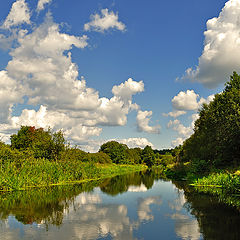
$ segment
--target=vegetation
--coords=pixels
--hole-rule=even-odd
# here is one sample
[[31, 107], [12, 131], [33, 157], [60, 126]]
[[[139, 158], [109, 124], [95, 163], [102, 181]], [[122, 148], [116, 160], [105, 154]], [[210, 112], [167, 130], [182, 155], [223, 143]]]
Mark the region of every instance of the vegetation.
[[37, 128], [30, 126], [21, 126], [19, 131], [11, 136], [11, 142], [10, 146], [0, 141], [0, 191], [6, 191], [19, 190], [37, 187], [68, 184], [81, 181], [88, 179], [97, 179], [135, 171], [139, 171], [149, 167], [158, 166], [158, 171], [173, 163], [174, 158], [171, 154], [171, 150], [162, 150], [162, 152], [154, 150], [148, 145], [144, 149], [138, 148], [128, 148], [128, 146], [114, 141], [110, 141], [102, 145], [97, 153], [88, 153], [81, 150], [76, 147], [72, 147], [66, 142], [62, 131], [52, 132], [51, 129], [45, 130], [41, 128]]
[[[139, 150], [130, 150], [126, 145], [126, 159], [120, 155], [123, 145], [117, 143], [119, 148], [114, 148], [112, 152], [117, 151], [120, 156], [100, 151], [96, 153], [87, 153], [75, 147], [70, 147], [65, 141], [62, 130], [54, 133], [49, 129], [46, 131], [41, 128], [37, 129], [29, 126], [22, 126], [18, 133], [11, 136], [11, 146], [0, 142], [0, 191], [6, 191], [19, 190], [37, 187], [68, 184], [76, 182], [80, 182], [87, 179], [99, 179], [135, 171], [139, 171], [147, 168], [147, 165], [129, 165], [129, 163], [133, 163], [136, 158], [136, 163], [140, 163], [139, 155], [134, 154], [139, 152]], [[115, 157], [122, 160], [116, 161]]]

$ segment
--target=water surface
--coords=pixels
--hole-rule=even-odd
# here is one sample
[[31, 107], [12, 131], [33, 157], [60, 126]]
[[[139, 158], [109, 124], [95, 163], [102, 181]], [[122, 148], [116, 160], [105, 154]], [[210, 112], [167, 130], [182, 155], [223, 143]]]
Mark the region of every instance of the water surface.
[[156, 173], [151, 172], [135, 173], [104, 180], [77, 185], [40, 189], [24, 192], [5, 193], [0, 195], [0, 239], [8, 240], [27, 239], [56, 239], [60, 240], [73, 239], [121, 239], [125, 240], [138, 239], [206, 239], [240, 239], [240, 232], [239, 228], [240, 218], [239, 211], [223, 204], [213, 197], [203, 194], [196, 193], [193, 189], [178, 182], [174, 183], [160, 179]]

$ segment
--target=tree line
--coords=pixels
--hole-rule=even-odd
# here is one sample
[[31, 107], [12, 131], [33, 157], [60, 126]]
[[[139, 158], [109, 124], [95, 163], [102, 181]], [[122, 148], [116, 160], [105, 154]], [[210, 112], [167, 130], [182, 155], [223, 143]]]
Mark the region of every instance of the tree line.
[[99, 151], [95, 153], [86, 152], [76, 147], [70, 145], [66, 140], [62, 131], [53, 132], [50, 128], [47, 131], [42, 128], [36, 128], [33, 126], [21, 126], [21, 127], [16, 134], [11, 135], [11, 144], [9, 145], [0, 142], [0, 160], [8, 159], [12, 161], [19, 158], [23, 157], [27, 158], [32, 157], [36, 159], [46, 159], [52, 161], [69, 161], [67, 162], [75, 161], [84, 162], [103, 163], [126, 164], [144, 164], [150, 167], [154, 165], [165, 165], [170, 162], [174, 162], [174, 158], [171, 154], [171, 150], [168, 149], [159, 151], [160, 150], [153, 150], [151, 146], [147, 146], [143, 149], [139, 148], [130, 148], [125, 144], [120, 143], [116, 141], [109, 141], [101, 145]]

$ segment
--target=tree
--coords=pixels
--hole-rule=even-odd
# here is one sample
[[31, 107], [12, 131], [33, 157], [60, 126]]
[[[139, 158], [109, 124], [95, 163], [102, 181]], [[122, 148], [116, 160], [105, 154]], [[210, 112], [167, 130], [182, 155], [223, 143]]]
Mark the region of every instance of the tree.
[[152, 147], [147, 145], [143, 150], [142, 152], [141, 159], [142, 157], [142, 162], [146, 164], [146, 165], [150, 167], [154, 164], [155, 160], [155, 155], [153, 149], [151, 148]]
[[128, 148], [127, 145], [119, 143], [115, 141], [110, 141], [106, 143], [105, 143], [102, 145], [101, 146], [99, 152], [103, 152], [107, 154], [111, 159], [113, 163], [121, 164], [126, 163], [127, 163], [127, 152]]
[[33, 126], [21, 126], [21, 127], [17, 134], [14, 134], [10, 137], [11, 141], [11, 148], [15, 149], [24, 150], [28, 150], [33, 152], [35, 158], [37, 158], [58, 159], [62, 151], [64, 151], [65, 147], [65, 140], [62, 131], [57, 131], [59, 132], [52, 133], [50, 128], [46, 131], [42, 128], [36, 128]]

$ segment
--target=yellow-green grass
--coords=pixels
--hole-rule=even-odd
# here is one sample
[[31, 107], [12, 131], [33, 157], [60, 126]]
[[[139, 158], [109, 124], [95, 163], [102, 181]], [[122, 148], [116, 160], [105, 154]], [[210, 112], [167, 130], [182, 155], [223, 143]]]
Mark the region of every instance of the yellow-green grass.
[[64, 161], [52, 161], [45, 159], [34, 159], [30, 159], [22, 160], [19, 162], [14, 161], [14, 162], [9, 161], [9, 162], [0, 165], [0, 191], [4, 191], [25, 190], [31, 188], [36, 188], [48, 186], [61, 185], [80, 183], [88, 181], [101, 179], [136, 171], [141, 171], [147, 168], [145, 165], [126, 165], [106, 164], [84, 163], [77, 161], [70, 161], [72, 162]]

